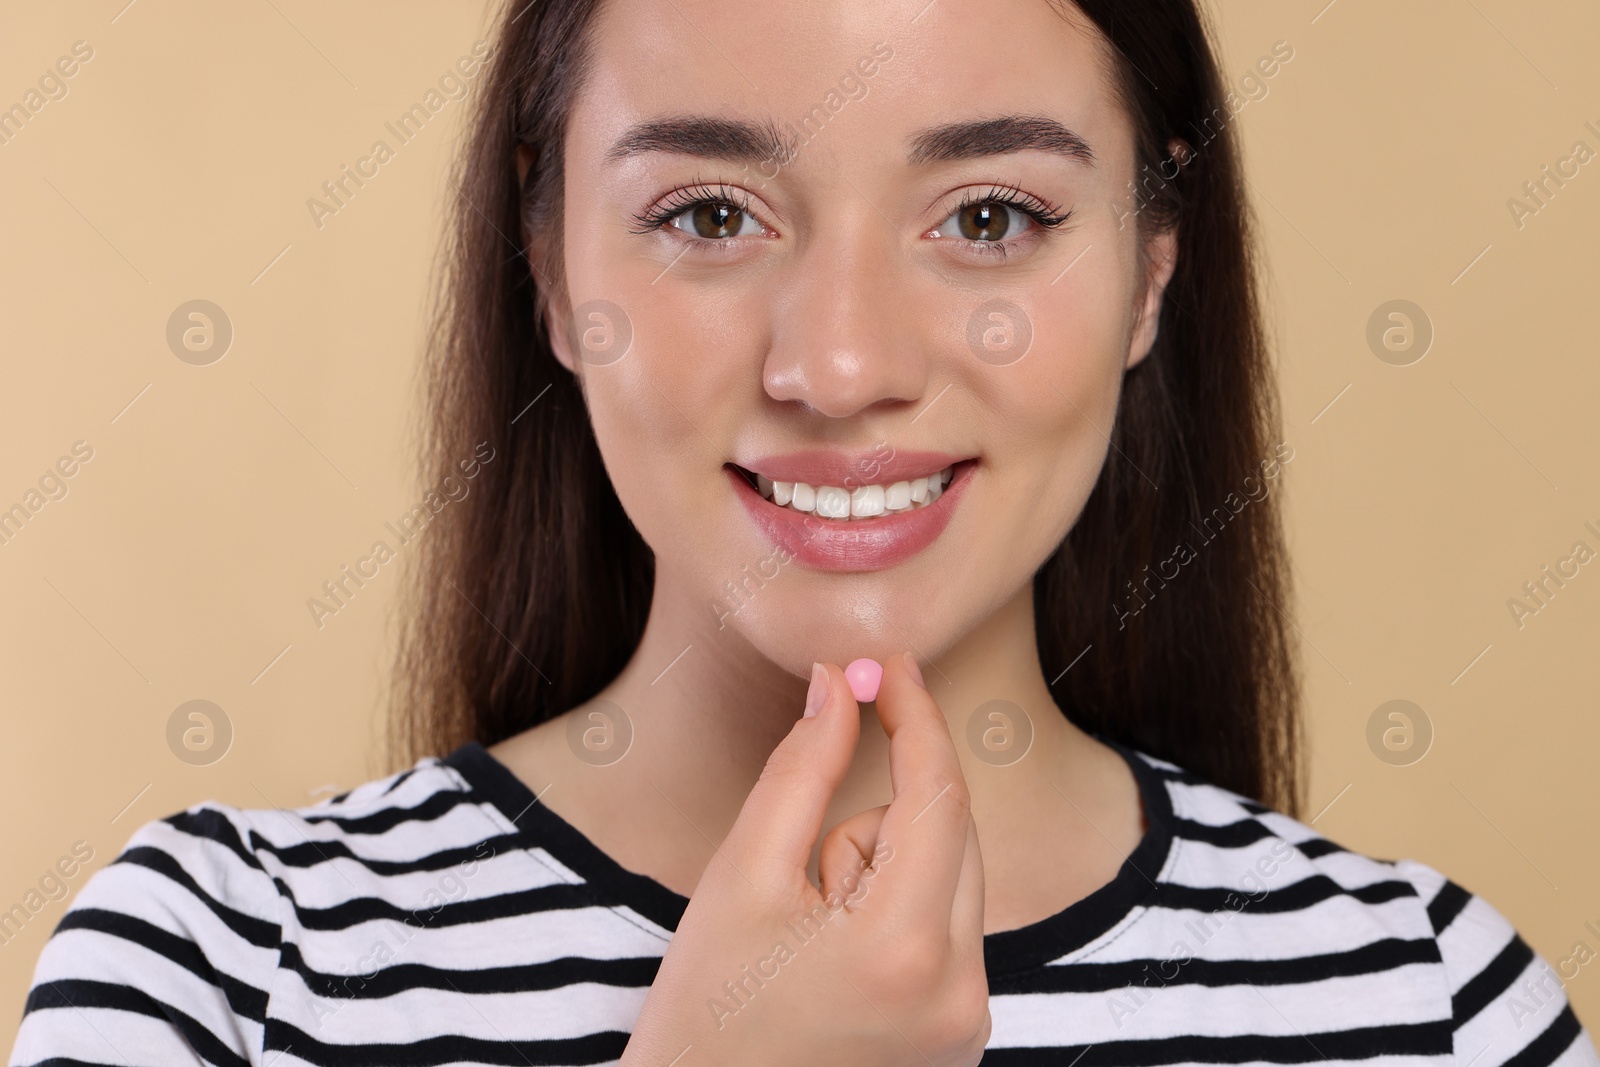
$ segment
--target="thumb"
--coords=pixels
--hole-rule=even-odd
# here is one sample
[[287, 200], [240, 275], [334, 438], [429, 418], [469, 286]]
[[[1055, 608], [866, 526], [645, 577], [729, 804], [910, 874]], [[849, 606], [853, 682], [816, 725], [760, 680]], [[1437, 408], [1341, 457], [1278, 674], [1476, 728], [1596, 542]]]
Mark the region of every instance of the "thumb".
[[860, 724], [859, 708], [839, 666], [814, 663], [807, 704], [816, 714], [801, 716], [770, 756], [723, 845], [723, 853], [757, 885], [776, 888], [807, 881], [806, 870], [830, 800], [850, 765], [859, 736]]

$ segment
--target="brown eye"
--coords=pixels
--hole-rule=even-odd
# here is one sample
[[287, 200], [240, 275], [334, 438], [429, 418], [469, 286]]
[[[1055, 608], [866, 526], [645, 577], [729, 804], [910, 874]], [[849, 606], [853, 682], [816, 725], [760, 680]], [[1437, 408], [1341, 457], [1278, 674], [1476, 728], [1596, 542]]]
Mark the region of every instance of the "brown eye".
[[991, 199], [964, 204], [943, 222], [932, 235], [940, 237], [959, 237], [975, 243], [998, 244], [1006, 239], [1018, 237], [1027, 232], [1032, 218], [1029, 213], [1005, 202]]
[[704, 201], [689, 208], [672, 219], [672, 224], [677, 228], [702, 239], [713, 240], [761, 233], [761, 227], [755, 218], [734, 204], [720, 201]]
[[967, 205], [957, 213], [958, 228], [963, 237], [976, 241], [996, 241], [1005, 238], [1015, 212], [1004, 205], [990, 202]]

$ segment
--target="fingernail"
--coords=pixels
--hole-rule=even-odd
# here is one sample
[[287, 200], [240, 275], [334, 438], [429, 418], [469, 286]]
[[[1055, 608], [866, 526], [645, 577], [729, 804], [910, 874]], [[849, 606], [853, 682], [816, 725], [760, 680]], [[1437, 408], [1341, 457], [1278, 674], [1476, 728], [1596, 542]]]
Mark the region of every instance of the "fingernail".
[[918, 685], [926, 690], [926, 686], [920, 668], [911, 652], [903, 652], [903, 657], [906, 663], [908, 672]]
[[814, 717], [826, 701], [829, 691], [829, 679], [827, 671], [820, 663], [814, 661], [803, 717]]

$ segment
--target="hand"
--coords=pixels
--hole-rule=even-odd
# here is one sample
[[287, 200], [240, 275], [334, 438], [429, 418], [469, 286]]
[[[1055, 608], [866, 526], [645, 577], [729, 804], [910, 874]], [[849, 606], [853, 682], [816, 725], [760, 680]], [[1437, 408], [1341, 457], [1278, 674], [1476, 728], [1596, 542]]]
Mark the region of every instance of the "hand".
[[890, 741], [891, 804], [859, 813], [835, 827], [821, 842], [818, 888], [807, 879], [807, 865], [830, 800], [851, 763], [860, 730], [859, 709], [839, 666], [823, 664], [826, 698], [814, 717], [801, 717], [772, 754], [726, 839], [700, 879], [647, 997], [621, 1061], [624, 1067], [700, 1067], [704, 1065], [831, 1067], [973, 1067], [981, 1058], [991, 1027], [983, 952], [983, 870], [966, 784], [943, 714], [916, 676], [908, 654], [887, 663], [875, 707]]

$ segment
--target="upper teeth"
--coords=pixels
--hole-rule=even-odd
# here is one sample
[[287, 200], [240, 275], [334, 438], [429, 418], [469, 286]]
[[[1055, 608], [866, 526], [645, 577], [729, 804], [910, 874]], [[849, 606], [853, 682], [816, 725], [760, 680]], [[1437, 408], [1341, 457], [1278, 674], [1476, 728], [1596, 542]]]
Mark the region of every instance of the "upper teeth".
[[870, 517], [924, 507], [937, 500], [953, 476], [953, 465], [931, 475], [895, 483], [865, 485], [849, 489], [837, 486], [815, 486], [802, 482], [774, 481], [758, 473], [757, 486], [762, 496], [778, 505], [836, 520]]

